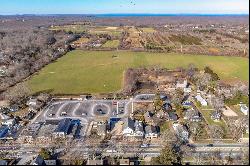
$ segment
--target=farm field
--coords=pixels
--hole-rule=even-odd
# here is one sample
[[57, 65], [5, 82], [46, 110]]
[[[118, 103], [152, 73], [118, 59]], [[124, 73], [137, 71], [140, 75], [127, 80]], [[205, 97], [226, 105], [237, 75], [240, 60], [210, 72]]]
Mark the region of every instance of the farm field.
[[62, 26], [55, 26], [50, 28], [50, 30], [54, 31], [61, 30], [66, 31], [64, 32], [69, 32], [71, 31], [75, 33], [79, 33], [86, 32], [87, 30], [86, 26], [82, 25], [66, 25]]
[[153, 28], [148, 27], [150, 28], [148, 28], [144, 27], [146, 28], [141, 28], [139, 29], [143, 31], [141, 32], [150, 33], [156, 32], [157, 31]]
[[103, 45], [101, 46], [104, 48], [117, 48], [119, 45], [119, 40], [112, 40], [108, 41]]
[[44, 90], [52, 90], [52, 94], [69, 94], [92, 93], [104, 93], [118, 91], [122, 88], [123, 71], [130, 67], [143, 67], [157, 65], [171, 69], [178, 67], [186, 67], [191, 63], [195, 64], [198, 68], [203, 68], [207, 65], [211, 67], [222, 79], [229, 80], [235, 79], [239, 80], [248, 81], [249, 79], [248, 75], [249, 71], [248, 69], [249, 65], [248, 58], [215, 56], [193, 55], [183, 55], [172, 53], [171, 54], [163, 53], [136, 52], [126, 51], [86, 51], [76, 50], [71, 52], [44, 68], [37, 74], [32, 77], [28, 82], [33, 92], [36, 92]]

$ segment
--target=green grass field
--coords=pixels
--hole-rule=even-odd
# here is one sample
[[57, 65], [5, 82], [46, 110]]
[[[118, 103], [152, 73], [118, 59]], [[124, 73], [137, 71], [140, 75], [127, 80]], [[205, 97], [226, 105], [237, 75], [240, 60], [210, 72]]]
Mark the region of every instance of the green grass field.
[[148, 33], [152, 33], [157, 31], [153, 28], [149, 28], [151, 27], [147, 28], [140, 28], [143, 32]]
[[101, 46], [104, 48], [117, 48], [119, 45], [119, 40], [112, 40], [108, 41], [104, 44]]
[[249, 74], [248, 65], [248, 59], [244, 58], [234, 57], [210, 56], [186, 55], [159, 53], [135, 52], [125, 51], [84, 51], [76, 50], [69, 53], [41, 70], [38, 74], [33, 76], [28, 82], [33, 92], [36, 92], [44, 90], [53, 90], [53, 94], [68, 94], [91, 93], [104, 93], [117, 91], [121, 89], [122, 85], [123, 72], [130, 67], [142, 67], [146, 66], [159, 65], [167, 68], [186, 67], [191, 63], [195, 64], [197, 67], [202, 68], [207, 65], [208, 65], [224, 79], [240, 79], [245, 81], [249, 81], [248, 72]]

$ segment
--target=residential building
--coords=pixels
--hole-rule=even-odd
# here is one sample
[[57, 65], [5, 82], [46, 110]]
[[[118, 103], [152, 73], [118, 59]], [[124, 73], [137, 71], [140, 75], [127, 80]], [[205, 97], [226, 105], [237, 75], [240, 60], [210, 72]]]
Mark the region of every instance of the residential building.
[[184, 117], [184, 119], [194, 122], [200, 122], [202, 119], [201, 115], [198, 110], [194, 109], [195, 108], [191, 108], [187, 110], [186, 111]]
[[5, 160], [0, 160], [0, 165], [8, 165], [8, 162]]
[[107, 132], [107, 126], [105, 122], [98, 122], [97, 127], [97, 134], [100, 136], [105, 136]]
[[32, 165], [45, 165], [44, 159], [39, 155], [29, 164]]
[[154, 123], [153, 116], [151, 112], [147, 111], [144, 115], [144, 119], [146, 123], [151, 124], [153, 124]]
[[28, 100], [26, 104], [27, 105], [29, 106], [29, 110], [32, 111], [36, 111], [40, 109], [42, 107], [43, 103], [37, 99], [32, 98]]
[[88, 159], [87, 162], [86, 166], [87, 165], [103, 165], [103, 160], [102, 159], [98, 160], [99, 159], [94, 159], [92, 160]]
[[249, 109], [246, 104], [239, 104], [240, 108], [240, 110], [244, 115], [248, 115], [249, 111]]
[[215, 121], [220, 121], [221, 119], [222, 114], [220, 112], [216, 111], [214, 111], [211, 115], [211, 119]]
[[189, 86], [188, 88], [184, 88], [184, 93], [191, 93], [192, 91], [192, 90]]
[[120, 159], [119, 161], [119, 165], [130, 165], [130, 163], [129, 159]]
[[153, 126], [149, 125], [145, 127], [145, 137], [146, 139], [150, 139], [157, 138], [159, 134], [158, 134], [156, 126]]
[[16, 165], [31, 165], [31, 163], [34, 159], [34, 155], [30, 155], [32, 156], [26, 156], [22, 158], [18, 161]]
[[156, 115], [158, 117], [156, 118], [167, 119], [168, 120], [169, 119], [169, 115], [168, 112], [166, 112], [162, 110], [158, 111]]
[[174, 129], [176, 133], [177, 137], [178, 137], [182, 140], [184, 141], [188, 141], [189, 135], [189, 133], [186, 127], [187, 126], [184, 126], [178, 123], [174, 123], [173, 126]]
[[15, 119], [5, 119], [3, 120], [2, 121], [2, 125], [5, 125], [11, 127], [15, 124]]
[[57, 165], [57, 160], [44, 160], [45, 165]]
[[136, 120], [134, 126], [135, 124], [134, 128], [135, 126], [134, 137], [140, 138], [143, 138], [144, 137], [144, 133], [143, 124], [141, 121]]
[[171, 121], [177, 121], [178, 120], [178, 116], [173, 112], [168, 112], [170, 122]]
[[206, 100], [199, 94], [195, 97], [198, 102], [203, 106], [207, 106], [208, 105]]
[[71, 121], [73, 121], [69, 118], [65, 118], [61, 120], [60, 120], [57, 127], [54, 131], [53, 134], [55, 138], [65, 138], [68, 132], [71, 125]]
[[190, 107], [192, 104], [191, 100], [190, 99], [190, 95], [185, 95], [183, 100], [182, 101], [182, 106], [186, 107]]
[[57, 127], [58, 126], [54, 124], [50, 124], [47, 122], [44, 124], [43, 124], [39, 130], [39, 132], [37, 134], [36, 139], [36, 143], [44, 144], [49, 143], [53, 141], [53, 132]]
[[188, 85], [188, 83], [186, 79], [185, 80], [184, 79], [182, 83], [181, 83], [178, 81], [176, 85], [176, 88], [182, 88], [183, 89], [187, 87]]
[[23, 130], [19, 136], [18, 141], [20, 143], [25, 143], [32, 144], [34, 141], [38, 133], [40, 128], [41, 128], [42, 124], [40, 123], [33, 123], [35, 124], [30, 124]]
[[185, 107], [190, 107], [192, 104], [192, 102], [188, 100], [184, 101], [183, 100], [182, 105]]
[[6, 114], [0, 113], [0, 117], [1, 121], [10, 119], [11, 118], [7, 115]]
[[122, 119], [121, 118], [113, 117], [115, 118], [110, 118], [108, 122], [109, 129], [107, 130], [112, 131], [116, 124], [118, 122]]
[[1, 126], [0, 129], [0, 139], [4, 138], [7, 134], [9, 130], [10, 129], [6, 126]]
[[124, 118], [123, 121], [123, 135], [126, 136], [134, 136], [134, 121], [130, 118]]
[[127, 137], [131, 137], [142, 138], [144, 137], [144, 131], [143, 124], [142, 122], [137, 120], [135, 121], [130, 118], [124, 118], [123, 121], [123, 130], [122, 132], [123, 136]]

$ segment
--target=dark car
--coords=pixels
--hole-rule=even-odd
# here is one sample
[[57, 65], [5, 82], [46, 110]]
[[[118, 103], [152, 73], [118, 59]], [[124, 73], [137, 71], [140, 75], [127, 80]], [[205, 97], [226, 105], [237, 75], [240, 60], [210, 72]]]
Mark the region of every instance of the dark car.
[[213, 144], [208, 144], [207, 146], [209, 147], [213, 147]]

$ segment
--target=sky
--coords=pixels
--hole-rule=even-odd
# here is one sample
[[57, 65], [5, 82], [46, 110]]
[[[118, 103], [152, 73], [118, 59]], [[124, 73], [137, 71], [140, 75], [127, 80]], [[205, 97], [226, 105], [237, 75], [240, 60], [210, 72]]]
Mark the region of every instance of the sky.
[[249, 14], [249, 0], [0, 0], [0, 15], [23, 14], [96, 14], [127, 13], [125, 14], [132, 13], [165, 14]]

